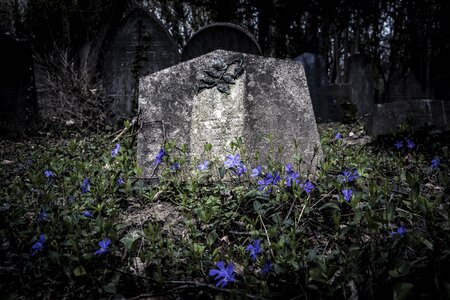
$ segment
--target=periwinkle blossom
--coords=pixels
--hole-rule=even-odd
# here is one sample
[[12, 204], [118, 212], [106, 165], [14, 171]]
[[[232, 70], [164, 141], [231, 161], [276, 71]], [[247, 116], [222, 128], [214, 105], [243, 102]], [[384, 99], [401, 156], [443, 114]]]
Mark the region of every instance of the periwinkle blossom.
[[298, 181], [299, 173], [294, 171], [293, 172], [291, 165], [289, 164], [287, 165], [286, 166], [286, 171], [285, 182], [286, 186], [291, 187], [294, 182], [298, 184], [299, 180]]
[[109, 238], [105, 238], [105, 239], [100, 241], [98, 244], [100, 247], [95, 253], [95, 255], [100, 255], [105, 253], [108, 252], [108, 246], [109, 246], [111, 241], [110, 240]]
[[39, 239], [36, 243], [32, 245], [32, 249], [34, 250], [31, 255], [32, 256], [33, 256], [44, 249], [44, 244], [46, 240], [46, 238], [44, 234], [40, 234]]
[[44, 176], [47, 178], [51, 178], [55, 176], [55, 174], [50, 170], [48, 169], [44, 171]]
[[351, 198], [352, 198], [353, 192], [351, 189], [344, 189], [343, 191], [342, 189], [343, 196], [344, 194], [344, 199], [348, 202], [350, 202]]
[[390, 231], [390, 235], [396, 235], [398, 234], [402, 236], [404, 235], [409, 231], [403, 226], [401, 226], [397, 228], [398, 229], [391, 232]]
[[249, 176], [253, 177], [257, 177], [257, 176], [261, 175], [261, 167], [259, 164], [256, 168], [252, 169], [252, 174]]
[[355, 180], [360, 177], [360, 176], [357, 170], [355, 169], [354, 169], [351, 171], [346, 170], [340, 175], [339, 176], [339, 181], [342, 182], [351, 182]]
[[155, 163], [158, 164], [162, 162], [163, 160], [164, 155], [165, 157], [165, 150], [162, 148], [161, 148], [155, 158]]
[[434, 169], [438, 168], [441, 162], [440, 158], [437, 157], [435, 158], [431, 161], [431, 168]]
[[335, 139], [341, 139], [342, 137], [342, 136], [339, 132], [335, 135]]
[[403, 146], [403, 141], [399, 140], [397, 140], [394, 145], [395, 148], [397, 149], [401, 149]]
[[41, 207], [37, 218], [37, 222], [40, 223], [45, 221], [49, 221], [49, 217], [47, 211], [43, 208]]
[[117, 185], [120, 186], [124, 185], [125, 183], [124, 179], [121, 177], [119, 177], [117, 181]]
[[301, 189], [302, 187], [304, 191], [308, 194], [310, 194], [315, 187], [315, 185], [308, 180], [307, 179], [305, 183], [300, 185]]
[[204, 171], [208, 169], [209, 165], [209, 161], [207, 160], [205, 160], [202, 164], [198, 165], [198, 170], [200, 171]]
[[410, 139], [406, 139], [406, 142], [407, 148], [412, 149], [415, 147], [415, 143]]
[[81, 193], [84, 194], [89, 192], [90, 190], [90, 184], [89, 179], [90, 178], [86, 177], [85, 178], [80, 186], [81, 190]]
[[177, 162], [175, 162], [170, 166], [170, 170], [171, 172], [175, 172], [180, 169], [180, 164]]
[[250, 258], [253, 260], [251, 261], [256, 261], [257, 257], [257, 255], [261, 253], [262, 249], [261, 251], [260, 240], [258, 239], [256, 239], [253, 244], [248, 245], [246, 249], [245, 250], [250, 252]]
[[276, 185], [281, 179], [281, 177], [279, 173], [278, 172], [272, 173], [270, 172], [266, 174], [266, 176], [262, 179], [258, 180], [258, 190], [263, 190], [268, 187], [267, 191], [270, 192], [271, 190], [270, 186]]
[[94, 216], [91, 212], [86, 210], [86, 211], [83, 212], [83, 216], [85, 217], [94, 218]]
[[262, 269], [261, 268], [261, 272], [263, 276], [267, 276], [269, 273], [272, 267], [272, 263], [270, 259], [267, 259], [265, 262], [265, 263]]
[[227, 169], [231, 169], [233, 173], [239, 176], [243, 175], [247, 170], [246, 165], [242, 163], [241, 159], [239, 154], [231, 155], [232, 154], [228, 155], [226, 161], [225, 159], [224, 165]]
[[220, 286], [222, 288], [226, 286], [229, 282], [234, 282], [235, 278], [234, 269], [233, 263], [229, 263], [225, 268], [225, 262], [223, 261], [217, 261], [216, 265], [218, 269], [211, 269], [209, 272], [209, 276], [215, 276], [214, 280], [218, 280], [216, 286]]
[[118, 155], [121, 148], [120, 144], [118, 143], [117, 143], [111, 153], [111, 156], [114, 157]]

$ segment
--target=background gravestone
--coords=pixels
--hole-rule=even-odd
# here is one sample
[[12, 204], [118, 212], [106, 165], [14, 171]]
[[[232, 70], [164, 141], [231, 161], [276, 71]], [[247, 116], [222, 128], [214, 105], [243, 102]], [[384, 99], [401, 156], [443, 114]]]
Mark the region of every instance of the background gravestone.
[[299, 62], [304, 66], [310, 94], [317, 122], [327, 122], [339, 120], [339, 113], [337, 112], [339, 109], [338, 104], [333, 102], [330, 92], [325, 63], [322, 57], [319, 55], [311, 53], [304, 53], [294, 59], [294, 61]]
[[345, 70], [345, 81], [351, 84], [351, 100], [356, 106], [359, 116], [363, 116], [371, 113], [374, 103], [374, 84], [372, 66], [372, 61], [366, 54], [356, 54], [349, 57]]
[[33, 67], [33, 62], [31, 49], [29, 41], [18, 41], [0, 33], [0, 132], [0, 136], [6, 136], [10, 137], [19, 135], [35, 128], [37, 124], [38, 112], [38, 108], [35, 95], [35, 87]]
[[242, 27], [231, 23], [221, 22], [215, 23], [206, 26], [197, 31], [189, 40], [183, 49], [181, 56], [181, 61], [185, 61], [219, 49], [238, 52], [258, 55], [262, 55], [260, 47], [254, 37], [246, 30]]
[[450, 101], [444, 101], [425, 99], [415, 99], [415, 100], [385, 103], [381, 104], [376, 104], [369, 122], [367, 128], [368, 133], [372, 136], [376, 136], [390, 134], [398, 132], [401, 126], [406, 124], [415, 129], [431, 126], [444, 130], [450, 130]]
[[392, 76], [389, 81], [389, 102], [406, 101], [417, 99], [421, 99], [422, 95], [420, 84], [416, 77], [413, 73], [409, 71], [405, 74], [401, 74], [397, 73]]
[[124, 118], [129, 118], [137, 107], [137, 95], [139, 78], [162, 69], [172, 66], [178, 62], [179, 56], [176, 44], [168, 32], [157, 19], [141, 9], [135, 9], [120, 23], [107, 48], [103, 60], [102, 72], [103, 80], [103, 85], [107, 100], [106, 117], [108, 125], [117, 126]]
[[[151, 175], [154, 167], [154, 158], [166, 140], [175, 141], [178, 145], [185, 144], [190, 154], [201, 159], [204, 143], [208, 142], [213, 145], [213, 154], [224, 158], [230, 141], [237, 137], [242, 137], [251, 154], [259, 151], [263, 161], [268, 149], [280, 146], [284, 148], [281, 156], [274, 158], [282, 162], [294, 162], [293, 155], [298, 153], [303, 159], [302, 174], [310, 168], [314, 169], [322, 155], [318, 131], [302, 65], [294, 62], [227, 51], [218, 50], [213, 52], [150, 75], [141, 79], [140, 83], [139, 100], [141, 129], [138, 136], [138, 163], [144, 170], [144, 177]], [[211, 87], [199, 90], [198, 86], [204, 86], [209, 79], [204, 70], [235, 84], [225, 84], [223, 80], [216, 86], [212, 80]], [[237, 72], [242, 64], [242, 75], [231, 81], [229, 77]], [[229, 67], [219, 70], [213, 68], [224, 63]], [[273, 136], [273, 143], [269, 142], [266, 138], [269, 134]], [[294, 139], [299, 142], [299, 149], [294, 148]]]

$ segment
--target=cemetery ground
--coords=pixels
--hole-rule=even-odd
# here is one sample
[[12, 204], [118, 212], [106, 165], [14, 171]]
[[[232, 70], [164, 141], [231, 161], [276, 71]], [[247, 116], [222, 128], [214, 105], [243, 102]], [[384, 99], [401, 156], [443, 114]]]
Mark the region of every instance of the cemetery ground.
[[[58, 298], [107, 299], [227, 298], [320, 299], [447, 299], [450, 295], [449, 146], [449, 135], [433, 130], [407, 131], [372, 141], [363, 136], [362, 126], [333, 123], [319, 126], [324, 158], [318, 170], [305, 177], [298, 168], [301, 153], [287, 166], [269, 158], [267, 164], [250, 163], [255, 155], [239, 138], [231, 145], [229, 157], [210, 157], [210, 146], [206, 143], [203, 157], [188, 158], [182, 145], [167, 143], [154, 160], [154, 169], [159, 178], [145, 184], [140, 180], [141, 170], [136, 166], [135, 127], [120, 135], [107, 133], [97, 134], [75, 131], [54, 130], [21, 141], [1, 140], [0, 224], [0, 297], [7, 299]], [[273, 149], [273, 158], [281, 149]]]

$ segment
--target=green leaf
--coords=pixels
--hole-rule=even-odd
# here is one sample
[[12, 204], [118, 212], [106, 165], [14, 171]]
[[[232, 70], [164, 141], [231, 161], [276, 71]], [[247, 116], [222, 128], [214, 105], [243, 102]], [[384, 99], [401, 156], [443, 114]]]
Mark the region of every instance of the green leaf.
[[87, 273], [83, 266], [79, 265], [81, 266], [76, 267], [74, 270], [74, 275], [78, 277], [81, 276], [86, 275]]
[[217, 238], [218, 236], [215, 229], [213, 230], [208, 234], [207, 239], [207, 244], [211, 247]]
[[134, 231], [127, 234], [127, 235], [120, 240], [124, 245], [126, 249], [130, 250], [135, 247], [136, 243], [135, 243], [141, 236], [138, 231]]
[[103, 286], [103, 290], [108, 293], [115, 294], [116, 294], [117, 290], [117, 286], [119, 282], [121, 275], [121, 274], [116, 272], [113, 276], [112, 280], [107, 284]]
[[393, 299], [396, 300], [400, 300], [407, 299], [407, 298], [409, 295], [411, 290], [413, 289], [414, 285], [410, 283], [404, 282], [400, 282], [402, 283], [397, 283], [394, 288]]
[[256, 213], [260, 214], [264, 212], [263, 211], [261, 203], [257, 200], [256, 200], [254, 201], [253, 202], [253, 207]]

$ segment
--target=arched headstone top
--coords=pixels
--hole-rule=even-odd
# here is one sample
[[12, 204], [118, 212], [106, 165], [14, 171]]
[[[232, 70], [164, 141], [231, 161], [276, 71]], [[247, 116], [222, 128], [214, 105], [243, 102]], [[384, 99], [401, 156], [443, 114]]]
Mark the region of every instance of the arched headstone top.
[[114, 126], [121, 123], [123, 119], [128, 118], [137, 110], [137, 94], [139, 78], [177, 64], [179, 61], [179, 53], [175, 42], [170, 34], [160, 21], [150, 13], [140, 8], [136, 8], [127, 14], [111, 33], [105, 48], [102, 66], [102, 76], [105, 93], [107, 99], [106, 108], [106, 120], [108, 124]]
[[181, 61], [186, 61], [202, 55], [219, 49], [257, 55], [262, 55], [261, 49], [253, 35], [244, 28], [236, 24], [225, 22], [218, 22], [216, 23], [210, 24], [203, 27], [192, 35], [183, 49], [181, 56]]

